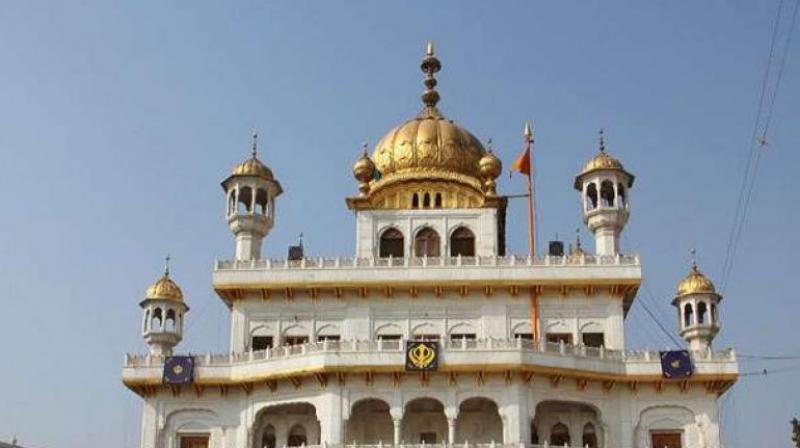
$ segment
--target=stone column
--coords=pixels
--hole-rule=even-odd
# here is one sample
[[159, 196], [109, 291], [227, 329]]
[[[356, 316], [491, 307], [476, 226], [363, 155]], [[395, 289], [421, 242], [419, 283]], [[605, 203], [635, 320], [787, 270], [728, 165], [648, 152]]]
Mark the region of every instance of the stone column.
[[448, 432], [447, 443], [454, 444], [456, 439], [456, 423], [458, 415], [458, 408], [454, 406], [449, 406], [444, 409], [444, 412], [447, 420], [448, 428]]
[[330, 445], [343, 443], [343, 425], [344, 417], [342, 409], [342, 400], [338, 390], [333, 390], [322, 396], [318, 406], [316, 410], [317, 418], [320, 424], [320, 441]]
[[402, 429], [403, 407], [390, 407], [390, 413], [393, 423], [393, 441], [394, 445], [399, 445], [402, 440]]

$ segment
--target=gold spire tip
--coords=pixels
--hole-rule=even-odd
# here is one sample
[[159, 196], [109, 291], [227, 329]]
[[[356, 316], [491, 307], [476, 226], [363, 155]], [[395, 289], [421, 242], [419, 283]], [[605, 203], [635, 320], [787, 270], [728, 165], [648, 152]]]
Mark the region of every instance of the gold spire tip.
[[531, 126], [529, 122], [526, 122], [525, 125], [524, 132], [524, 136], [529, 138], [533, 136], [533, 134]]
[[252, 157], [255, 159], [257, 157], [257, 153], [258, 149], [257, 146], [258, 137], [258, 133], [257, 131], [253, 131], [252, 136]]
[[170, 273], [170, 265], [171, 257], [168, 253], [165, 258], [164, 272], [164, 276], [167, 277], [169, 277]]
[[426, 48], [426, 55], [429, 56], [433, 56], [434, 54], [434, 45], [433, 41], [429, 40], [427, 43]]

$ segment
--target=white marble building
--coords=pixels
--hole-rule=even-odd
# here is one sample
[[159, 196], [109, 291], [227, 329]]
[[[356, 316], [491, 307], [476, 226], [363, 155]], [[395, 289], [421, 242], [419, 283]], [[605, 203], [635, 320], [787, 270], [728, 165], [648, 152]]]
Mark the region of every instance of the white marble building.
[[[197, 355], [191, 384], [164, 384], [164, 360], [175, 353], [190, 313], [180, 289], [167, 273], [146, 291], [143, 307], [142, 334], [151, 351], [145, 355], [126, 355], [122, 382], [142, 398], [141, 448], [278, 448], [286, 446], [357, 446], [443, 444], [519, 447], [545, 445], [621, 448], [720, 446], [718, 399], [737, 379], [738, 365], [733, 349], [713, 351], [710, 344], [719, 329], [718, 296], [711, 282], [694, 266], [679, 284], [674, 304], [681, 335], [688, 340], [694, 373], [685, 379], [664, 378], [659, 353], [626, 350], [623, 324], [641, 282], [641, 259], [620, 247], [619, 238], [631, 211], [629, 199], [634, 177], [602, 147], [573, 180], [586, 223], [595, 236], [594, 253], [578, 246], [562, 255], [515, 256], [505, 253], [505, 198], [495, 191], [502, 163], [468, 131], [442, 116], [438, 109], [435, 74], [441, 67], [430, 46], [421, 66], [426, 74], [422, 113], [385, 134], [370, 157], [366, 151], [353, 167], [360, 193], [346, 201], [356, 216], [356, 253], [354, 257], [276, 259], [262, 256], [261, 243], [280, 216], [275, 206], [282, 189], [272, 171], [253, 154], [223, 182], [228, 221], [235, 238], [234, 258], [214, 264], [213, 287], [230, 311], [230, 353]], [[406, 342], [411, 339], [438, 342], [437, 368], [425, 371], [406, 371]]]

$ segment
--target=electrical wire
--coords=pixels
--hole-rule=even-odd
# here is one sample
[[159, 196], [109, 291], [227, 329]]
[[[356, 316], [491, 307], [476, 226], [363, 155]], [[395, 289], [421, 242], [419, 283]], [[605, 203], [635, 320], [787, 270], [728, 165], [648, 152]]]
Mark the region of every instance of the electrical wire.
[[766, 110], [766, 116], [760, 138], [758, 138], [759, 130], [769, 87], [769, 80], [775, 54], [775, 46], [779, 32], [784, 0], [780, 0], [773, 26], [769, 53], [762, 83], [758, 108], [748, 151], [747, 163], [743, 174], [735, 213], [724, 260], [721, 287], [721, 291], [724, 292], [732, 272], [735, 258], [746, 222], [750, 204], [756, 181], [761, 159], [767, 143], [767, 135], [772, 119], [776, 100], [785, 69], [786, 62], [796, 23], [800, 0], [796, 0], [779, 65], [775, 82]]

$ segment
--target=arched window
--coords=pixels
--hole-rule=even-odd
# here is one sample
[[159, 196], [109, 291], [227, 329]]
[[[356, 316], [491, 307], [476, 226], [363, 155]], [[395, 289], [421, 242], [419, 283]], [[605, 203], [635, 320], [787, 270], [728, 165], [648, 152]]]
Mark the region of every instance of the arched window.
[[717, 309], [716, 305], [712, 303], [710, 307], [711, 308], [710, 323], [714, 324], [718, 324], [718, 320]]
[[275, 430], [274, 428], [270, 423], [263, 431], [260, 448], [276, 448], [276, 443]]
[[238, 213], [251, 212], [252, 210], [252, 198], [253, 194], [251, 188], [246, 186], [240, 189], [238, 200]]
[[[438, 233], [434, 230], [428, 227], [426, 227], [419, 231], [416, 236], [414, 242], [414, 255], [417, 257], [440, 257], [440, 239]], [[428, 197], [426, 193], [426, 198]]]
[[384, 258], [392, 257], [399, 258], [404, 258], [404, 238], [402, 233], [396, 228], [389, 228], [381, 234], [379, 246], [379, 257]]
[[706, 322], [707, 310], [707, 306], [705, 302], [700, 302], [697, 307], [697, 312], [698, 324], [705, 324]]
[[442, 198], [441, 193], [436, 193], [435, 198], [435, 208], [442, 208]]
[[417, 209], [415, 208], [419, 208], [419, 197], [418, 193], [414, 193], [412, 197], [412, 208]]
[[167, 331], [174, 331], [176, 327], [176, 315], [174, 310], [173, 309], [169, 309], [166, 313], [165, 323], [165, 327]]
[[684, 307], [684, 326], [687, 327], [691, 325], [692, 325], [693, 315], [693, 308], [691, 304], [687, 303]]
[[267, 215], [268, 207], [268, 198], [266, 190], [258, 189], [256, 193], [256, 202], [257, 212], [263, 215]]
[[559, 446], [570, 445], [571, 441], [569, 431], [566, 425], [562, 423], [558, 423], [553, 426], [551, 430], [550, 441], [550, 445]]
[[597, 437], [594, 425], [591, 423], [586, 423], [583, 429], [582, 442], [583, 447], [593, 448], [597, 448]]
[[458, 227], [452, 234], [450, 240], [450, 255], [453, 257], [461, 256], [466, 257], [471, 257], [475, 256], [475, 238], [472, 231], [465, 227]]
[[153, 312], [151, 322], [151, 329], [161, 330], [162, 328], [162, 324], [163, 320], [162, 317], [162, 312], [161, 308], [156, 308]]
[[606, 180], [601, 183], [601, 189], [600, 194], [603, 206], [608, 207], [614, 207], [614, 190], [613, 183]]
[[625, 187], [620, 182], [617, 186], [617, 195], [618, 203], [621, 208], [626, 208]]
[[297, 424], [290, 429], [287, 441], [287, 446], [292, 447], [296, 447], [303, 446], [307, 445], [307, 436], [305, 427], [299, 424]]
[[430, 208], [430, 194], [426, 192], [424, 195], [423, 200], [423, 208]]
[[590, 183], [587, 188], [587, 196], [588, 200], [587, 204], [588, 210], [592, 210], [597, 208], [598, 202], [598, 194], [596, 186], [594, 183]]

